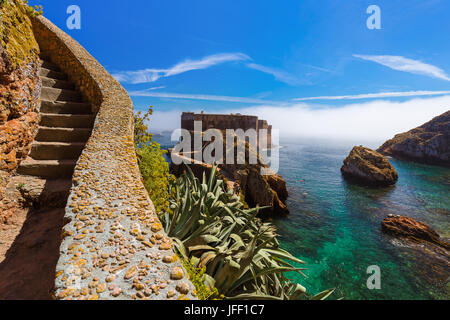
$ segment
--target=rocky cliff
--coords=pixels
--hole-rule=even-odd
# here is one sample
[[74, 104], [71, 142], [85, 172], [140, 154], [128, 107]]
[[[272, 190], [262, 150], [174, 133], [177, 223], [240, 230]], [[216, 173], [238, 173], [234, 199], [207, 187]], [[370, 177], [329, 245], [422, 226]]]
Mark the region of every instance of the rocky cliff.
[[[20, 160], [26, 157], [31, 147], [32, 142], [37, 130], [39, 119], [39, 111], [40, 81], [38, 76], [39, 62], [39, 49], [33, 34], [31, 22], [28, 16], [29, 9], [22, 1], [16, 0], [0, 2], [0, 233], [4, 238], [8, 232], [2, 226], [20, 224], [18, 221], [22, 219], [18, 205], [18, 201], [11, 199], [9, 195], [11, 175], [18, 166]], [[0, 261], [4, 249], [0, 247]]]
[[448, 111], [426, 123], [421, 126], [404, 133], [398, 134], [393, 138], [384, 143], [378, 150], [380, 153], [401, 159], [410, 160], [423, 163], [450, 166], [450, 111]]
[[41, 83], [38, 76], [39, 64], [39, 47], [33, 35], [31, 22], [28, 16], [29, 7], [20, 0], [9, 0], [0, 6], [0, 87], [0, 170], [11, 171], [16, 169], [20, 160], [26, 157], [29, 151], [31, 143], [36, 133], [39, 120], [39, 100]]

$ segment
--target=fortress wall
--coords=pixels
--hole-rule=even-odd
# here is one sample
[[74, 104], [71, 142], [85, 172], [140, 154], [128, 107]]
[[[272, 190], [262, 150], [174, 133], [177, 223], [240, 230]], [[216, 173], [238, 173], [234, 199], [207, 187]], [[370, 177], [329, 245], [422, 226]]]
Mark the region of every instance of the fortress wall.
[[241, 129], [245, 130], [252, 129], [258, 130], [258, 119], [256, 116], [240, 115], [209, 114], [196, 114], [187, 112], [182, 114], [181, 124], [181, 128], [188, 130], [193, 130], [193, 121], [202, 121], [202, 131], [206, 131], [208, 129], [213, 128], [221, 130], [232, 129]]
[[242, 129], [245, 131], [249, 129], [255, 129], [259, 136], [259, 129], [267, 129], [267, 146], [271, 147], [271, 136], [272, 126], [265, 120], [259, 120], [257, 116], [242, 115], [234, 114], [195, 114], [191, 112], [183, 112], [181, 119], [181, 128], [192, 131], [194, 128], [194, 121], [202, 121], [202, 132], [212, 128], [221, 130], [232, 129]]
[[[142, 284], [149, 293], [142, 298], [155, 299], [168, 299], [187, 298], [194, 299], [193, 286], [186, 277], [186, 272], [174, 255], [172, 245], [163, 230], [141, 179], [133, 143], [133, 104], [126, 91], [82, 46], [44, 17], [40, 16], [33, 19], [33, 29], [42, 53], [69, 75], [70, 80], [74, 82], [90, 103], [97, 114], [93, 132], [77, 163], [73, 178], [73, 184], [66, 208], [63, 238], [60, 248], [60, 257], [56, 269], [55, 294], [58, 299], [131, 299], [142, 296], [144, 291], [138, 291], [132, 281], [140, 275]], [[181, 294], [175, 289], [180, 283], [189, 291], [185, 294]], [[153, 290], [147, 287], [151, 285], [155, 285]], [[160, 282], [156, 283], [154, 278], [159, 278]], [[165, 281], [166, 285], [160, 285]]]

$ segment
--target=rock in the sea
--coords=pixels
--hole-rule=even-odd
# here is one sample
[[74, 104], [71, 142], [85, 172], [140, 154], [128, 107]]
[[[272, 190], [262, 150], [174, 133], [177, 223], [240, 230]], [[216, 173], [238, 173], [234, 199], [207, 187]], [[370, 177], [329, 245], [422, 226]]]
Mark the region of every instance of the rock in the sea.
[[285, 182], [278, 174], [277, 177], [261, 175], [259, 168], [250, 168], [246, 170], [240, 170], [240, 176], [237, 180], [246, 197], [247, 200], [252, 207], [258, 205], [262, 207], [267, 206], [271, 208], [262, 213], [276, 214], [279, 215], [285, 215], [289, 214], [289, 211], [282, 199], [286, 200], [287, 196], [287, 190], [280, 187], [278, 189], [278, 193], [272, 186], [269, 181], [281, 181], [278, 183], [284, 182], [284, 188], [285, 186]]
[[343, 176], [348, 180], [367, 185], [382, 186], [387, 186], [395, 184], [398, 179], [398, 175], [396, 170], [390, 163], [386, 157], [375, 151], [362, 146], [355, 146], [351, 151], [348, 157], [344, 160], [344, 164], [341, 169]]
[[438, 245], [447, 249], [450, 249], [450, 244], [442, 240], [441, 239], [438, 233], [429, 226], [421, 222], [419, 222], [411, 218], [404, 216], [398, 216], [390, 215], [382, 221], [382, 228], [383, 232], [387, 233], [393, 236], [416, 242], [420, 242], [424, 241], [432, 243]]
[[448, 111], [426, 123], [421, 126], [404, 133], [398, 134], [392, 139], [384, 143], [377, 151], [383, 154], [391, 156], [399, 159], [410, 160], [423, 163], [450, 166], [450, 111]]

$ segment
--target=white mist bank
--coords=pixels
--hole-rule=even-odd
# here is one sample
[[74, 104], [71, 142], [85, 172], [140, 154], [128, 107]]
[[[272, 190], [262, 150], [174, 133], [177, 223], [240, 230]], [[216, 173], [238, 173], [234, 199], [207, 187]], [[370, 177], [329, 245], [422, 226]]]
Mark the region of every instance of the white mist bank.
[[[391, 138], [396, 134], [407, 131], [421, 125], [426, 122], [450, 109], [450, 95], [432, 98], [417, 98], [401, 102], [382, 100], [349, 104], [341, 106], [320, 106], [302, 103], [281, 107], [260, 105], [236, 109], [214, 110], [225, 114], [236, 113], [256, 115], [272, 124], [274, 129], [279, 129], [281, 138], [307, 137], [320, 139], [358, 141], [383, 141]], [[190, 111], [197, 112], [201, 110], [183, 110], [159, 111], [156, 106], [150, 125], [153, 131], [159, 131], [172, 130], [180, 126], [181, 111]]]

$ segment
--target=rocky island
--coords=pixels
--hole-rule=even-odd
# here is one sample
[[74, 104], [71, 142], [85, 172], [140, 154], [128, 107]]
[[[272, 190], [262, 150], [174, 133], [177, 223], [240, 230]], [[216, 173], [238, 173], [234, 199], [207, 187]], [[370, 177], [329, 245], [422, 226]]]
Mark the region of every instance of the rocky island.
[[362, 146], [355, 146], [352, 150], [349, 155], [344, 161], [341, 171], [345, 179], [361, 184], [376, 186], [387, 186], [395, 184], [398, 179], [398, 175], [396, 170], [390, 163], [386, 157], [375, 151]]

